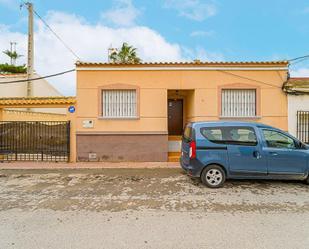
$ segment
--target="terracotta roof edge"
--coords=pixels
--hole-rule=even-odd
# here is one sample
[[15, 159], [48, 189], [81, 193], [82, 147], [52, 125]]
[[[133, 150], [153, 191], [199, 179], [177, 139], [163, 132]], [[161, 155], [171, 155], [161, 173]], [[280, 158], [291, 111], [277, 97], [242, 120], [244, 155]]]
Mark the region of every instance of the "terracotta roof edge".
[[221, 66], [230, 65], [264, 65], [262, 66], [285, 64], [283, 65], [288, 65], [288, 61], [282, 60], [284, 61], [252, 61], [228, 62], [196, 62], [192, 61], [188, 62], [153, 62], [131, 63], [119, 63], [97, 62], [86, 62], [78, 61], [74, 64], [78, 67], [79, 66], [188, 66], [198, 66], [217, 65]]

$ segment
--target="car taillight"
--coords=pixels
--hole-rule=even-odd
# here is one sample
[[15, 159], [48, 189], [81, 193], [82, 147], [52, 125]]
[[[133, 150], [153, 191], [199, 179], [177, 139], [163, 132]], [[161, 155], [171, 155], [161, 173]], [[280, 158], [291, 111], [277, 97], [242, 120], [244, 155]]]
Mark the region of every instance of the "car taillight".
[[190, 159], [196, 158], [196, 143], [195, 141], [191, 141], [190, 144], [189, 155]]

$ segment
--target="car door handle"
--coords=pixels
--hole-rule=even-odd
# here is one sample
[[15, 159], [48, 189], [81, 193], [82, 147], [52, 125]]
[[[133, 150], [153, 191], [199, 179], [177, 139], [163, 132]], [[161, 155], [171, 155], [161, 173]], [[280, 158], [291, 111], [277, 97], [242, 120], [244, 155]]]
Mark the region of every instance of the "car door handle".
[[279, 154], [276, 152], [269, 152], [270, 155], [277, 156]]
[[259, 151], [255, 151], [254, 150], [253, 155], [256, 159], [260, 159], [262, 157]]

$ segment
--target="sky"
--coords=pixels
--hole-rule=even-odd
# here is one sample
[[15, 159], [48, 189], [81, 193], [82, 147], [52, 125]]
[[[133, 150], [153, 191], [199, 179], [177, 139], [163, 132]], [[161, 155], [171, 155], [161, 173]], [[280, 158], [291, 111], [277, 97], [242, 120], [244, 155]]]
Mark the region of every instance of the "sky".
[[[107, 61], [107, 51], [109, 47], [120, 47], [123, 42], [127, 42], [137, 48], [138, 54], [144, 62], [153, 61], [190, 61], [194, 59], [199, 59], [203, 61], [261, 61], [289, 59], [309, 54], [309, 0], [303, 0], [206, 0], [92, 0], [88, 1], [66, 0], [33, 0], [34, 9], [78, 56], [81, 61]], [[46, 27], [39, 19], [35, 16], [35, 54], [34, 65], [36, 72], [43, 76], [72, 69], [77, 59]], [[0, 52], [10, 48], [10, 41], [17, 42], [17, 52], [23, 55], [16, 63], [21, 64], [26, 63], [27, 34], [27, 11], [25, 7], [20, 8], [21, 0], [0, 0]], [[75, 72], [48, 79], [63, 95], [75, 95]], [[290, 68], [292, 76], [309, 76], [309, 59], [292, 65]], [[0, 53], [0, 63], [10, 62], [5, 54]]]

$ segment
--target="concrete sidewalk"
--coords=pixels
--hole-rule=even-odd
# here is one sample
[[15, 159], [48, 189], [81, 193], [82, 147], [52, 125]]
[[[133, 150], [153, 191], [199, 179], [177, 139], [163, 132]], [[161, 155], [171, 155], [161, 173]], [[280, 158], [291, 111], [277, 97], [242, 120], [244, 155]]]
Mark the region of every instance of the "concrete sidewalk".
[[0, 169], [90, 169], [113, 168], [131, 168], [135, 169], [152, 168], [179, 168], [180, 166], [179, 162], [86, 162], [70, 163], [38, 162], [2, 162], [0, 165]]

